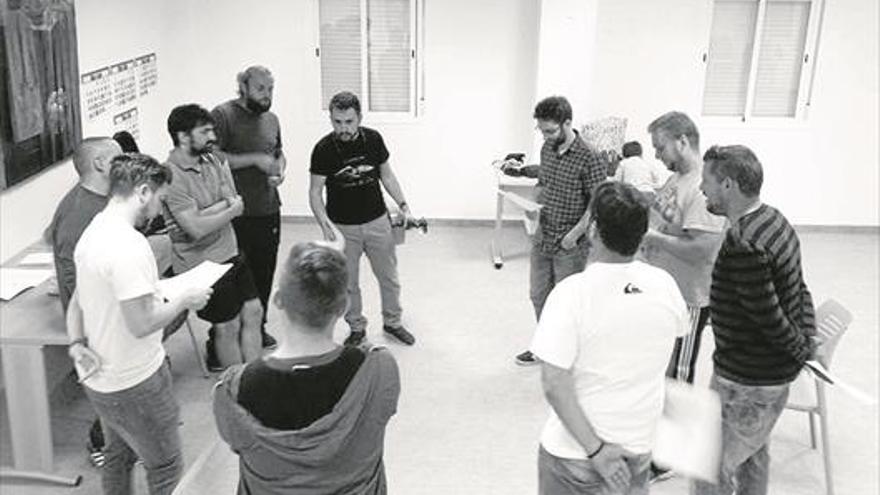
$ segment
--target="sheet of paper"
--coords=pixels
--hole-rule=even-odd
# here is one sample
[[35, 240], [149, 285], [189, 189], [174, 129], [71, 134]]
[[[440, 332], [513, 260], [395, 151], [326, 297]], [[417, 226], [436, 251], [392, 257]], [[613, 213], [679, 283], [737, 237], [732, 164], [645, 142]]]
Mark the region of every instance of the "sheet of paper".
[[846, 393], [859, 402], [866, 405], [876, 405], [878, 401], [876, 397], [872, 397], [866, 393], [851, 385], [843, 381], [838, 377], [834, 375], [820, 362], [816, 360], [808, 360], [806, 363], [807, 368], [813, 375], [839, 389]]
[[517, 194], [511, 192], [498, 189], [498, 193], [502, 195], [506, 199], [510, 201], [528, 212], [538, 212], [542, 207], [542, 205]]
[[159, 281], [159, 290], [163, 297], [169, 300], [175, 299], [179, 297], [188, 290], [195, 288], [209, 288], [218, 280], [231, 268], [232, 264], [219, 264], [209, 261], [205, 261], [199, 265], [179, 275]]
[[663, 414], [658, 425], [657, 434], [653, 451], [653, 458], [656, 463], [683, 475], [711, 482], [716, 482], [720, 463], [721, 435], [721, 405], [717, 393], [706, 388], [697, 387], [677, 381], [667, 380], [666, 391], [666, 401]]
[[37, 286], [52, 276], [55, 272], [50, 269], [28, 269], [6, 268], [0, 268], [0, 299], [8, 301], [12, 299], [26, 289]]
[[25, 256], [19, 263], [19, 265], [29, 266], [36, 265], [54, 265], [54, 258], [53, 253], [49, 252], [37, 252], [35, 253], [31, 253]]

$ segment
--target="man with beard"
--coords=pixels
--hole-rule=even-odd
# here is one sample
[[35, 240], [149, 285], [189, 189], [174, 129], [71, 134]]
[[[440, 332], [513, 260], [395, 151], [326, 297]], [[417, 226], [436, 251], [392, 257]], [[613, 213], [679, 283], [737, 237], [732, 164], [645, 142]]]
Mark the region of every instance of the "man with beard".
[[[342, 234], [345, 241], [344, 252], [347, 260], [349, 305], [344, 318], [352, 331], [345, 341], [345, 345], [358, 345], [366, 338], [367, 321], [362, 310], [362, 301], [359, 285], [359, 268], [361, 255], [365, 253], [377, 278], [380, 289], [384, 333], [407, 345], [413, 345], [416, 338], [401, 324], [400, 285], [398, 278], [396, 253], [389, 215], [384, 201], [380, 184], [396, 203], [406, 218], [406, 225], [416, 221], [407, 204], [401, 187], [389, 163], [389, 153], [380, 134], [375, 130], [361, 126], [361, 107], [357, 96], [349, 92], [342, 92], [333, 96], [329, 103], [330, 115], [333, 131], [322, 138], [315, 146], [311, 156], [309, 201], [311, 208], [326, 241], [335, 241], [334, 225]], [[327, 201], [325, 206], [323, 194], [326, 185]]]
[[762, 165], [752, 151], [744, 146], [714, 146], [706, 152], [701, 187], [707, 207], [715, 215], [724, 215], [730, 223], [713, 268], [710, 301], [711, 317], [715, 339], [714, 370], [709, 387], [719, 393], [722, 405], [721, 469], [717, 485], [695, 481], [693, 493], [698, 495], [767, 493], [769, 474], [769, 441], [772, 430], [787, 401], [790, 383], [798, 376], [805, 362], [815, 356], [815, 317], [812, 298], [803, 277], [799, 239], [796, 232], [781, 212], [761, 202], [760, 195], [763, 179]]
[[[586, 213], [593, 189], [607, 177], [607, 170], [597, 154], [586, 145], [572, 125], [572, 107], [565, 97], [554, 96], [543, 99], [535, 106], [533, 117], [544, 138], [539, 165], [520, 167], [510, 161], [501, 168], [507, 175], [537, 177], [539, 190], [538, 201], [541, 206], [538, 231], [534, 235], [530, 261], [530, 296], [537, 320], [539, 320], [547, 296], [560, 281], [572, 274], [580, 272], [585, 268], [589, 245], [584, 236], [587, 224]], [[516, 363], [525, 366], [538, 363], [531, 351], [527, 350], [516, 356]]]
[[243, 200], [237, 193], [229, 165], [223, 154], [212, 152], [215, 141], [214, 122], [210, 113], [199, 105], [189, 104], [174, 108], [168, 118], [168, 130], [175, 147], [170, 153], [167, 163], [174, 177], [166, 198], [166, 214], [170, 215], [180, 228], [180, 232], [172, 232], [173, 268], [176, 273], [182, 273], [207, 260], [219, 263], [230, 263], [234, 265], [213, 286], [214, 294], [207, 306], [198, 312], [199, 317], [212, 323], [207, 344], [209, 369], [218, 370], [234, 364], [253, 360], [261, 355], [260, 329], [263, 313], [246, 255], [239, 253], [231, 220], [241, 215], [244, 209]]
[[163, 301], [158, 292], [158, 270], [149, 243], [134, 227], [161, 213], [161, 201], [172, 178], [170, 170], [147, 155], [130, 154], [113, 157], [109, 172], [109, 202], [83, 232], [74, 251], [77, 285], [67, 313], [67, 330], [71, 341], [69, 352], [74, 361], [88, 397], [102, 420], [106, 437], [106, 463], [102, 471], [103, 492], [109, 494], [132, 494], [131, 472], [139, 458], [145, 469], [150, 494], [170, 494], [184, 472], [179, 431], [179, 410], [173, 394], [171, 376], [162, 345], [162, 330], [182, 311], [197, 310], [207, 304], [211, 289], [191, 289], [171, 301]]
[[277, 187], [285, 178], [286, 160], [283, 154], [279, 121], [276, 115], [269, 111], [272, 101], [274, 82], [271, 72], [263, 66], [251, 66], [237, 76], [239, 97], [217, 106], [212, 112], [215, 123], [218, 148], [225, 152], [237, 189], [244, 202], [244, 214], [232, 220], [239, 248], [248, 260], [264, 313], [261, 329], [262, 347], [273, 348], [277, 345], [275, 339], [265, 331], [267, 305], [273, 282], [280, 236], [280, 201]]

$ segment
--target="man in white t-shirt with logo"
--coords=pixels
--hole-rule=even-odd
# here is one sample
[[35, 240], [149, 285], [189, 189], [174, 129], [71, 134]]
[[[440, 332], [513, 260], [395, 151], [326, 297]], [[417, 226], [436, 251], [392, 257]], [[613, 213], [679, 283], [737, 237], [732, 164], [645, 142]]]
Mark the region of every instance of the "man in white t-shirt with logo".
[[687, 308], [676, 283], [666, 271], [633, 259], [648, 225], [648, 210], [643, 196], [632, 186], [618, 182], [604, 182], [595, 189], [590, 206], [591, 219], [587, 234], [592, 244], [588, 265], [582, 273], [570, 276], [556, 286], [547, 300], [530, 349], [541, 360], [542, 384], [552, 411], [541, 435], [538, 465], [540, 495], [611, 492], [633, 494], [647, 493], [650, 460], [656, 427], [663, 408], [666, 366], [676, 338], [687, 332]]
[[173, 394], [170, 374], [161, 341], [164, 328], [183, 310], [198, 310], [207, 303], [211, 289], [191, 289], [175, 300], [166, 303], [157, 295], [158, 272], [149, 241], [134, 228], [159, 214], [166, 185], [171, 181], [171, 171], [151, 157], [137, 154], [115, 156], [110, 165], [110, 198], [108, 204], [86, 227], [74, 251], [77, 287], [69, 306], [67, 320], [71, 354], [89, 399], [103, 422], [106, 443], [102, 482], [104, 494], [129, 494], [132, 490], [131, 473], [136, 460], [143, 460], [150, 494], [171, 494], [183, 473], [183, 461], [178, 430], [179, 410]]

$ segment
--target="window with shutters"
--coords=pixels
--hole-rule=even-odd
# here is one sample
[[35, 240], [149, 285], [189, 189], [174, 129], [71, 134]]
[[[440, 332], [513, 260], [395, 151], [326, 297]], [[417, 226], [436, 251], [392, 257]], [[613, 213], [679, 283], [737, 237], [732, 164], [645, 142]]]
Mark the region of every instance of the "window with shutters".
[[714, 4], [708, 52], [706, 56], [706, 74], [703, 95], [703, 115], [709, 117], [735, 117], [744, 121], [768, 118], [797, 118], [805, 116], [809, 101], [821, 14], [821, 0], [715, 0]]
[[417, 114], [417, 73], [419, 49], [417, 39], [420, 29], [418, 12], [421, 2], [417, 0], [318, 0], [319, 38], [315, 53], [320, 62], [321, 108], [326, 110], [333, 95], [341, 91], [351, 91], [360, 97], [363, 112], [393, 116], [412, 116]]

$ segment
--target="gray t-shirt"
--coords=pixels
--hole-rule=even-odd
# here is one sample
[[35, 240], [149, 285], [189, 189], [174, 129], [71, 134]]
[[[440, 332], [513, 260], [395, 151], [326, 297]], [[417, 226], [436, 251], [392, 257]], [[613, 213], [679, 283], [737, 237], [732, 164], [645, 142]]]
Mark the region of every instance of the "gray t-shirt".
[[[199, 211], [228, 198], [233, 198], [237, 193], [227, 161], [218, 154], [211, 153], [203, 155], [195, 164], [175, 163], [173, 151], [166, 163], [172, 171], [173, 177], [165, 199], [166, 213], [176, 217], [181, 212], [192, 209]], [[197, 240], [184, 232], [172, 231], [172, 248], [173, 256], [172, 265], [175, 273], [181, 273], [207, 260], [222, 263], [237, 255], [238, 251], [235, 234], [231, 222]]]

